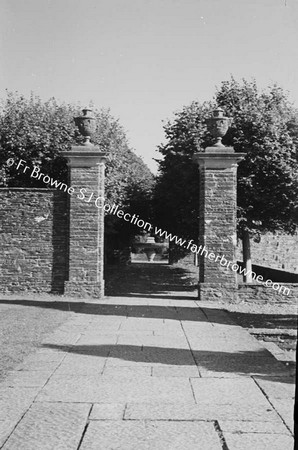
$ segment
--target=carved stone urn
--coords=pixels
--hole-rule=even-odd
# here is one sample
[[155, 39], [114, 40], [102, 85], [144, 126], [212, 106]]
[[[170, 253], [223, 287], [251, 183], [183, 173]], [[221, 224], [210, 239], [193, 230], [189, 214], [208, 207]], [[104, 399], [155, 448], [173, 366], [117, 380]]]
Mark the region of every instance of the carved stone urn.
[[136, 239], [133, 243], [133, 247], [137, 248], [141, 250], [145, 253], [149, 262], [153, 262], [157, 252], [157, 250], [168, 248], [168, 244], [167, 242], [163, 243], [159, 243], [155, 242], [155, 238], [153, 237], [147, 237], [145, 242], [136, 241]]
[[226, 133], [231, 124], [232, 120], [232, 119], [223, 115], [223, 109], [219, 107], [213, 111], [213, 116], [205, 120], [206, 124], [207, 124], [207, 128], [211, 135], [216, 139], [216, 143], [213, 145], [216, 147], [225, 147], [222, 143], [222, 138]]
[[86, 108], [82, 110], [83, 114], [82, 116], [75, 117], [74, 119], [75, 123], [79, 130], [79, 131], [85, 138], [83, 145], [93, 145], [90, 143], [90, 139], [94, 133], [96, 128], [96, 123], [95, 119], [92, 114], [92, 110], [87, 108]]

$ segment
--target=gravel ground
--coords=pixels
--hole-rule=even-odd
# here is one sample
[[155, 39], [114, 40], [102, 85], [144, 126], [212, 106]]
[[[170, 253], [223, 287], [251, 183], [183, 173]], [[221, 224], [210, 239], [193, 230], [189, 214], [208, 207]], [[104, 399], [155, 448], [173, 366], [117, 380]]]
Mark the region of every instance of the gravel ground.
[[22, 295], [0, 295], [0, 380], [4, 378], [8, 371], [11, 370], [25, 358], [29, 354], [35, 351], [45, 336], [53, 331], [69, 318], [73, 311], [77, 310], [81, 304], [73, 303], [69, 303], [61, 297], [48, 295]]
[[238, 324], [245, 328], [258, 339], [267, 342], [273, 342], [280, 348], [290, 354], [294, 355], [297, 343], [297, 305], [282, 303], [257, 303], [251, 302], [249, 303], [242, 303], [225, 305], [225, 309], [229, 312], [233, 320]]

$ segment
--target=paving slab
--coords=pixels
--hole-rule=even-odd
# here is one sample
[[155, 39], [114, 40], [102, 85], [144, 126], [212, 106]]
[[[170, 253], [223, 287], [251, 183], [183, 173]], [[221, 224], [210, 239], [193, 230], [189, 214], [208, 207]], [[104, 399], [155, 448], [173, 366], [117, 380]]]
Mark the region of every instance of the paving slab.
[[70, 354], [66, 356], [66, 357], [56, 370], [52, 376], [52, 380], [66, 374], [75, 374], [79, 375], [98, 374], [102, 373], [106, 361], [106, 357], [98, 358], [100, 357], [93, 357], [82, 355], [76, 355]]
[[[107, 334], [113, 333], [113, 334], [118, 331], [121, 327], [123, 321], [119, 320], [115, 321], [115, 320], [111, 321], [107, 316], [107, 319], [102, 320], [98, 319], [94, 322], [88, 330], [89, 331], [93, 331], [97, 333], [98, 333], [100, 329], [102, 333], [106, 335]], [[85, 331], [80, 334], [82, 335], [87, 332]]]
[[0, 444], [6, 442], [4, 450], [62, 449], [76, 450], [85, 429], [80, 450], [104, 449], [171, 450], [178, 449], [223, 450], [225, 444], [221, 439], [221, 432], [226, 440], [228, 450], [271, 449], [285, 450], [291, 448], [293, 381], [286, 366], [280, 363], [248, 332], [237, 325], [215, 305], [185, 299], [185, 292], [165, 295], [180, 295], [183, 300], [158, 297], [108, 297], [96, 303], [89, 302], [65, 324], [44, 340], [43, 347], [24, 361], [0, 386]]
[[[176, 366], [185, 365], [195, 366], [196, 364], [192, 354], [189, 348], [185, 349], [174, 348], [170, 347], [166, 348], [167, 347], [143, 347], [142, 354], [144, 359], [149, 362], [155, 364], [178, 365]], [[114, 355], [111, 353], [111, 357]]]
[[123, 366], [119, 367], [115, 366], [105, 365], [104, 370], [103, 368], [102, 378], [110, 378], [119, 377], [117, 378], [129, 377], [135, 379], [137, 378], [148, 377], [152, 376], [152, 367], [149, 365], [145, 365], [141, 367], [136, 366], [136, 367], [127, 366]]
[[253, 421], [234, 421], [220, 420], [219, 425], [220, 429], [225, 433], [225, 432], [241, 434], [246, 433], [276, 434], [282, 434], [291, 435], [288, 429], [282, 421], [282, 420], [279, 421], [277, 420], [269, 422], [259, 421], [261, 422]]
[[121, 325], [121, 330], [127, 329], [131, 331], [132, 330], [164, 330], [168, 329], [173, 332], [177, 330], [179, 333], [181, 326], [178, 320], [168, 320], [160, 318], [151, 319], [147, 318], [139, 317], [130, 317], [123, 321]]
[[208, 333], [215, 333], [215, 326], [205, 318], [206, 319], [199, 322], [200, 326], [198, 326], [198, 322], [194, 321], [184, 321], [182, 322], [182, 326], [187, 335], [193, 337], [194, 339], [197, 335], [199, 337], [203, 337]]
[[117, 342], [117, 335], [113, 334], [108, 335], [102, 334], [85, 333], [85, 334], [80, 336], [76, 343], [76, 346], [89, 346], [108, 345], [115, 345]]
[[32, 404], [40, 389], [39, 387], [8, 387], [1, 384], [0, 387], [0, 421], [11, 420], [18, 421], [25, 412], [30, 406]]
[[289, 369], [282, 363], [275, 360], [273, 356], [268, 353], [263, 355], [259, 353], [254, 354], [253, 352], [234, 353], [230, 353], [226, 352], [193, 352], [195, 360], [201, 372], [203, 372], [216, 375], [217, 372], [230, 374], [229, 373], [248, 376], [259, 375], [266, 375], [266, 377], [289, 376]]
[[280, 377], [264, 378], [256, 376], [254, 378], [256, 382], [264, 392], [269, 398], [284, 399], [288, 398], [293, 400], [295, 396], [295, 377]]
[[107, 363], [108, 366], [131, 366], [154, 365], [154, 364], [161, 365], [176, 365], [178, 366], [183, 365], [197, 366], [189, 349], [178, 349], [154, 347], [145, 347], [130, 345], [125, 346], [118, 345], [109, 349], [110, 351]]
[[141, 294], [139, 297], [135, 296], [136, 297], [126, 297], [124, 296], [122, 297], [106, 296], [104, 300], [100, 300], [99, 303], [109, 304], [113, 304], [136, 305], [134, 304], [143, 305], [148, 305], [150, 300], [151, 303], [153, 299], [144, 297]]
[[133, 340], [134, 338], [137, 340], [143, 338], [141, 337], [150, 336], [154, 336], [155, 334], [156, 333], [152, 330], [130, 330], [120, 329], [117, 334], [118, 338], [118, 343], [120, 337], [126, 337]]
[[217, 370], [211, 370], [199, 364], [198, 369], [202, 378], [239, 378], [248, 377], [246, 373], [237, 372], [227, 371], [220, 372], [220, 368]]
[[292, 433], [294, 430], [294, 399], [290, 399], [284, 398], [286, 399], [276, 398], [270, 398], [270, 403], [272, 404], [274, 408], [291, 431]]
[[44, 345], [51, 344], [68, 345], [75, 344], [79, 338], [81, 334], [77, 332], [73, 333], [68, 333], [67, 331], [63, 332], [56, 331], [58, 332], [54, 332], [51, 336], [47, 336], [42, 342]]
[[199, 405], [205, 403], [205, 404], [226, 405], [244, 405], [248, 408], [258, 405], [261, 407], [270, 408], [270, 404], [252, 378], [235, 379], [216, 379], [192, 378], [191, 381], [193, 388], [196, 401]]
[[247, 405], [235, 404], [218, 405], [214, 403], [197, 404], [181, 399], [174, 403], [170, 399], [167, 401], [157, 400], [153, 402], [149, 400], [141, 403], [133, 402], [127, 404], [124, 417], [127, 420], [154, 420], [201, 421], [208, 421], [223, 420], [238, 421], [272, 422], [280, 424], [281, 420], [279, 416], [273, 407], [254, 405], [248, 409]]
[[46, 362], [56, 362], [60, 363], [66, 355], [63, 353], [58, 349], [52, 349], [42, 348], [40, 349], [39, 349], [35, 352], [27, 357], [26, 358], [26, 363], [35, 362], [45, 361]]
[[3, 445], [13, 431], [16, 426], [17, 422], [16, 421], [7, 419], [8, 420], [0, 420], [0, 448]]
[[117, 449], [126, 450], [193, 450], [199, 446], [200, 450], [222, 450], [220, 440], [212, 423], [172, 422], [117, 422], [117, 426], [112, 422], [92, 421], [88, 427], [81, 446], [80, 450], [113, 450]]
[[53, 371], [31, 371], [11, 371], [7, 376], [0, 386], [17, 387], [21, 386], [26, 387], [41, 387], [45, 385], [47, 381], [50, 377]]
[[209, 321], [217, 324], [217, 326], [222, 327], [228, 325], [235, 325], [235, 322], [231, 319], [226, 311], [220, 310], [219, 309], [215, 307], [213, 308], [209, 305], [205, 307], [202, 305], [200, 305], [202, 310], [204, 314], [208, 319]]
[[2, 448], [5, 450], [29, 450], [38, 449], [42, 450], [75, 449], [77, 448], [84, 430], [87, 419], [90, 409], [90, 405], [76, 404], [46, 404], [36, 403], [30, 408]]
[[169, 348], [189, 350], [189, 344], [183, 332], [181, 332], [181, 336], [165, 336], [167, 335], [159, 336], [154, 335], [148, 336], [141, 336], [143, 335], [133, 337], [123, 336], [120, 335], [117, 342], [118, 345], [140, 345], [144, 347]]
[[170, 365], [164, 366], [155, 364], [152, 368], [152, 376], [159, 377], [184, 377], [188, 378], [193, 377], [200, 377], [200, 373], [197, 366], [195, 365]]
[[224, 433], [224, 437], [229, 450], [292, 450], [293, 448], [294, 442], [292, 437], [287, 435], [252, 433], [238, 434], [228, 433]]
[[289, 429], [293, 432], [294, 426], [294, 422], [293, 418], [294, 410], [295, 386], [295, 379], [292, 377], [278, 377], [270, 379], [266, 379], [259, 377], [255, 377], [256, 382], [260, 387], [264, 393], [269, 400]]
[[120, 383], [118, 378], [107, 379], [99, 376], [89, 375], [84, 376], [78, 375], [62, 377], [58, 379], [55, 378], [50, 380], [37, 397], [37, 401], [60, 402], [89, 402], [87, 403], [102, 402], [112, 403], [119, 402], [130, 402], [167, 401], [184, 401], [195, 402], [189, 380], [180, 378], [145, 377], [141, 378], [130, 379], [124, 378]]
[[272, 342], [263, 341], [262, 344], [277, 360], [285, 362], [291, 362], [295, 361], [295, 352], [290, 353], [281, 349], [278, 345]]
[[[126, 406], [126, 404], [124, 403], [97, 403], [93, 405], [89, 418], [91, 420], [116, 420], [118, 421], [123, 419]], [[118, 423], [114, 425], [118, 427]]]
[[249, 352], [258, 355], [267, 357], [272, 358], [271, 354], [255, 339], [251, 341], [243, 338], [243, 334], [239, 339], [239, 336], [233, 338], [233, 335], [218, 335], [214, 332], [210, 335], [206, 333], [204, 336], [196, 337], [188, 336], [188, 340], [193, 351], [198, 351], [211, 352], [220, 352], [225, 353], [228, 347], [230, 354], [239, 353], [247, 353]]

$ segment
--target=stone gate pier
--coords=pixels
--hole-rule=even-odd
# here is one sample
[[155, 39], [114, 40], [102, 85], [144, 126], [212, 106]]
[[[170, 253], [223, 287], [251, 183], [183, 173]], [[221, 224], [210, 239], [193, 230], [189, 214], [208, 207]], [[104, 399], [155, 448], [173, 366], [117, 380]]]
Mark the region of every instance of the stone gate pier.
[[[104, 294], [104, 195], [105, 153], [97, 146], [90, 143], [90, 138], [95, 130], [95, 121], [89, 109], [85, 109], [82, 116], [74, 119], [84, 139], [83, 145], [73, 145], [70, 150], [61, 153], [67, 160], [69, 168], [69, 179], [67, 183], [55, 183], [62, 186], [38, 188], [0, 188], [0, 208], [1, 212], [0, 229], [0, 247], [1, 251], [0, 268], [0, 292], [49, 292], [81, 297], [101, 298]], [[36, 170], [35, 166], [30, 169]]]
[[216, 298], [228, 299], [233, 298], [236, 293], [236, 272], [232, 270], [232, 265], [236, 263], [236, 217], [237, 165], [244, 157], [246, 153], [235, 153], [234, 148], [224, 146], [221, 142], [221, 138], [225, 135], [231, 119], [223, 116], [223, 110], [219, 108], [213, 112], [213, 117], [207, 120], [208, 128], [217, 141], [214, 145], [194, 154], [194, 161], [199, 165], [200, 177], [199, 232], [199, 244], [201, 248], [199, 259], [199, 281], [198, 292], [200, 300]]
[[79, 146], [72, 146], [71, 150], [61, 153], [68, 160], [69, 172], [69, 184], [74, 190], [75, 194], [69, 196], [69, 232], [68, 279], [65, 283], [64, 294], [69, 295], [99, 297], [104, 296], [104, 196], [105, 154], [99, 147], [90, 143], [90, 137], [94, 131], [95, 125], [95, 120], [91, 115], [91, 110], [83, 109], [83, 116], [75, 119], [80, 131], [85, 137], [85, 142]]

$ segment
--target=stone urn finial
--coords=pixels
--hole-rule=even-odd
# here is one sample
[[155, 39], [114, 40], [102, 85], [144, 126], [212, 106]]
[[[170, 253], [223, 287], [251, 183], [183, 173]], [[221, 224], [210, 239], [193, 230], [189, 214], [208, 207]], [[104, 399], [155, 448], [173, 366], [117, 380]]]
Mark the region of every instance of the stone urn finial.
[[88, 108], [82, 109], [83, 115], [76, 117], [74, 117], [75, 124], [78, 128], [80, 133], [85, 137], [85, 141], [83, 145], [89, 146], [93, 144], [90, 143], [90, 139], [94, 133], [96, 128], [96, 124], [95, 119], [92, 114], [92, 110]]
[[208, 130], [213, 137], [217, 140], [215, 144], [213, 145], [216, 147], [225, 147], [222, 143], [222, 137], [227, 133], [228, 129], [231, 125], [232, 119], [223, 115], [223, 109], [219, 107], [213, 111], [212, 116], [205, 121], [207, 125]]

